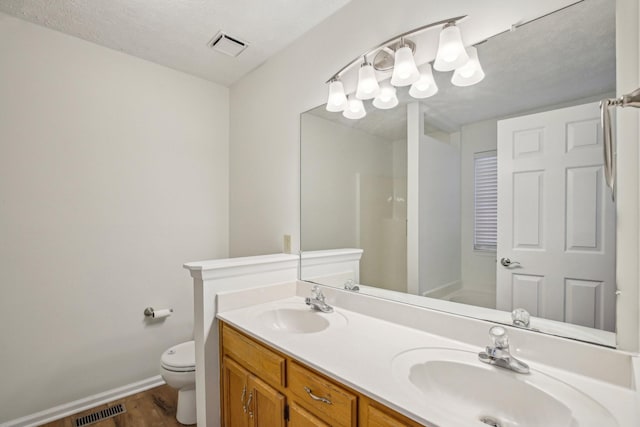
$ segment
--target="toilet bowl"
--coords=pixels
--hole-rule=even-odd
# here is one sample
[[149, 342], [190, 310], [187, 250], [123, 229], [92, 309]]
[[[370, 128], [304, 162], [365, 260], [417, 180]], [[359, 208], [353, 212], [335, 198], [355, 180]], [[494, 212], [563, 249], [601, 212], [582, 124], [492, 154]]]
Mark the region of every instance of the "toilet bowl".
[[189, 341], [174, 346], [165, 351], [161, 357], [160, 369], [161, 375], [167, 384], [172, 387], [179, 390], [176, 417], [177, 421], [182, 424], [189, 425], [195, 424], [197, 419], [196, 410], [195, 377], [195, 345], [194, 341]]

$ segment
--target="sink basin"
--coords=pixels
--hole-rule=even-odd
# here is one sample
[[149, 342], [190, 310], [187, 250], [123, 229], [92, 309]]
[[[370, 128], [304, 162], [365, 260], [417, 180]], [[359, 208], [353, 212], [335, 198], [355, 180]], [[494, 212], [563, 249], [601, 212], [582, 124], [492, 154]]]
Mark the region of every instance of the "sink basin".
[[331, 326], [342, 325], [346, 325], [346, 319], [342, 314], [334, 312], [330, 313], [323, 313], [312, 310], [305, 305], [298, 304], [270, 309], [259, 313], [256, 319], [263, 328], [290, 333], [302, 334], [303, 333], [315, 333], [323, 331]]
[[468, 426], [533, 427], [592, 427], [619, 426], [614, 418], [602, 405], [566, 383], [533, 369], [530, 374], [521, 374], [479, 362], [476, 353], [461, 350], [438, 348], [420, 348], [401, 353], [394, 358], [392, 366], [394, 378], [408, 385], [423, 398], [424, 404], [443, 414], [443, 419], [457, 420], [462, 425]]

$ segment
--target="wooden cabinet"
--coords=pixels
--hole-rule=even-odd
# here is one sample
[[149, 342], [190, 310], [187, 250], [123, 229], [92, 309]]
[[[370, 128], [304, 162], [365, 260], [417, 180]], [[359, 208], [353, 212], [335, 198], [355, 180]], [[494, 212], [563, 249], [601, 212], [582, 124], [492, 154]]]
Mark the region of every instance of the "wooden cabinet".
[[223, 391], [222, 396], [224, 425], [228, 427], [253, 427], [262, 426], [285, 427], [285, 396], [245, 369], [230, 358], [225, 356], [222, 365], [222, 377]]
[[378, 427], [417, 427], [421, 425], [388, 408], [276, 351], [221, 322], [220, 329], [221, 388], [222, 414], [223, 427], [300, 427], [355, 427], [359, 426]]
[[222, 363], [222, 396], [224, 425], [227, 427], [246, 427], [248, 424], [246, 405], [249, 372], [229, 358], [225, 357]]
[[308, 412], [294, 401], [290, 404], [289, 409], [289, 417], [288, 426], [295, 427], [330, 427], [330, 425]]
[[357, 399], [356, 395], [339, 386], [334, 382], [323, 377], [293, 361], [288, 367], [289, 381], [288, 387], [293, 398], [312, 413], [338, 427], [349, 427], [356, 426], [357, 406]]
[[422, 425], [408, 418], [389, 409], [378, 403], [365, 398], [361, 403], [360, 426], [367, 427], [423, 427]]
[[255, 374], [259, 374], [260, 378], [272, 386], [277, 388], [285, 386], [285, 357], [282, 356], [233, 329], [227, 326], [222, 329], [222, 347], [224, 350], [224, 354], [245, 366], [251, 372]]

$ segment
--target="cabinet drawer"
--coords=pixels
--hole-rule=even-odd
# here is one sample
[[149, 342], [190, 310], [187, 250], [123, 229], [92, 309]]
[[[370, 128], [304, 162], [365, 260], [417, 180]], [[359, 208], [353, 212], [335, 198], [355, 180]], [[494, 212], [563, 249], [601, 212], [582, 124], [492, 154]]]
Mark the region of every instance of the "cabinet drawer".
[[285, 385], [285, 358], [273, 352], [261, 345], [223, 324], [222, 333], [223, 352], [269, 384], [277, 388], [283, 388]]
[[296, 397], [298, 402], [304, 407], [315, 414], [319, 418], [325, 420], [331, 425], [348, 427], [356, 425], [357, 397], [331, 381], [324, 378], [296, 363], [292, 362], [289, 367], [289, 389]]

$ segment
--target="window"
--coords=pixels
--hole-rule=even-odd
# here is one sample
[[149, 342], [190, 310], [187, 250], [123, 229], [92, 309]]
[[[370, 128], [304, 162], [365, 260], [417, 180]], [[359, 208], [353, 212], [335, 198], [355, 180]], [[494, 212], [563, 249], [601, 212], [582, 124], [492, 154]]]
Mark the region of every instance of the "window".
[[496, 151], [475, 153], [474, 164], [474, 250], [495, 251], [497, 246], [497, 155]]

